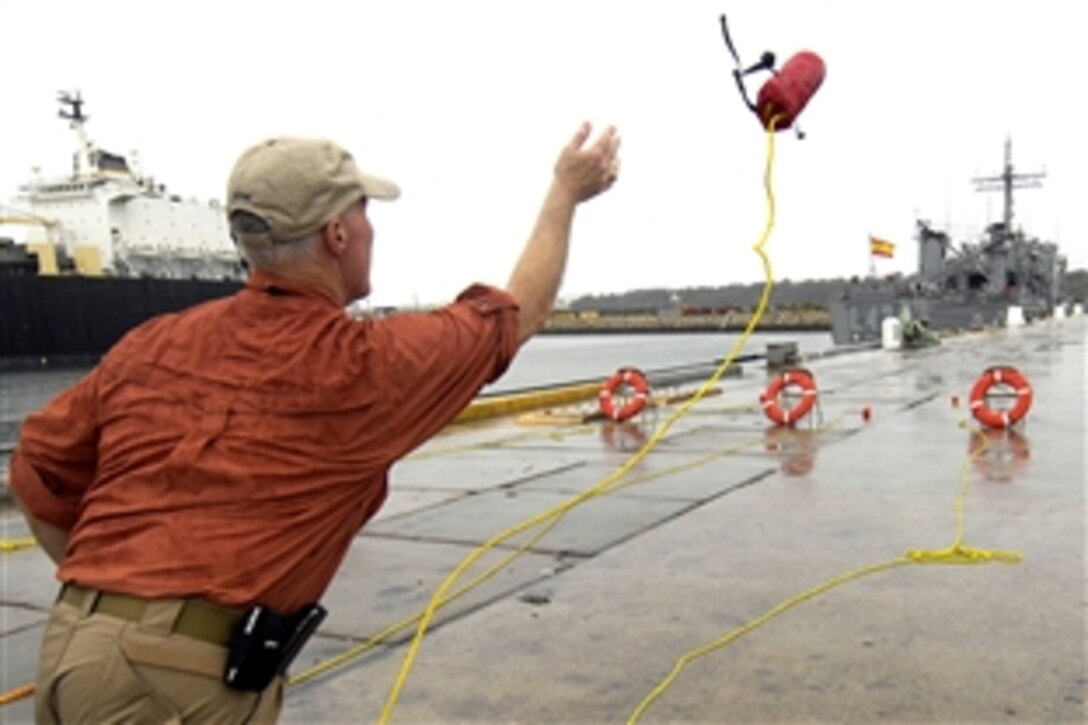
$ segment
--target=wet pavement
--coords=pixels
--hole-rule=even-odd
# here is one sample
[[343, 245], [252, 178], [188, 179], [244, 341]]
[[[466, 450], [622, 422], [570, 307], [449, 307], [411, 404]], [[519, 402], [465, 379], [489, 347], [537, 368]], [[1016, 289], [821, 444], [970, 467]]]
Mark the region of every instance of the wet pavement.
[[[577, 504], [535, 541], [541, 526], [497, 544], [454, 587], [455, 591], [492, 566], [496, 573], [437, 611], [394, 710], [393, 721], [625, 722], [685, 653], [709, 645], [789, 599], [842, 574], [903, 556], [907, 550], [947, 548], [957, 536], [957, 501], [967, 472], [962, 544], [1021, 553], [1021, 564], [903, 564], [832, 587], [690, 663], [642, 714], [642, 721], [789, 722], [1084, 722], [1086, 717], [1085, 464], [1085, 317], [949, 338], [939, 347], [907, 352], [869, 351], [808, 361], [820, 390], [818, 410], [794, 432], [771, 427], [757, 405], [769, 371], [753, 363], [686, 414], [608, 492]], [[394, 468], [389, 503], [357, 538], [325, 600], [331, 615], [291, 669], [296, 678], [354, 648], [360, 655], [289, 689], [282, 720], [291, 723], [377, 721], [415, 630], [411, 622], [454, 568], [493, 535], [587, 491], [626, 462], [677, 409], [663, 407], [627, 424], [530, 425], [509, 418], [452, 427]], [[4, 561], [1, 691], [31, 681], [43, 622], [55, 591], [49, 561], [35, 548], [0, 554]], [[966, 425], [968, 390], [986, 367], [999, 364], [1015, 365], [1032, 383], [1035, 400], [1024, 424], [1009, 432], [981, 433]], [[29, 699], [0, 709], [4, 722], [30, 720]], [[10, 510], [0, 522], [4, 537], [26, 534]]]

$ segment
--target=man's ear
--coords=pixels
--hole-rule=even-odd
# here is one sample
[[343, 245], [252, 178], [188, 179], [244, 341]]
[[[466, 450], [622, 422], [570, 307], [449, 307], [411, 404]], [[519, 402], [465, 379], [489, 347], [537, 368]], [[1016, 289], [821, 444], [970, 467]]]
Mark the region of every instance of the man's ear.
[[339, 257], [343, 255], [347, 247], [347, 238], [346, 231], [339, 219], [333, 219], [324, 225], [320, 231], [322, 242], [329, 254], [335, 257]]

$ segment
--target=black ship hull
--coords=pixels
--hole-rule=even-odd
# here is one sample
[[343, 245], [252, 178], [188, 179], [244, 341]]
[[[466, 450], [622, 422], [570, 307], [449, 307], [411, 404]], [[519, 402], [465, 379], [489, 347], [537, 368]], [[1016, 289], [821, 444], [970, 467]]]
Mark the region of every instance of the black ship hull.
[[0, 369], [18, 369], [83, 365], [95, 362], [130, 329], [157, 315], [178, 311], [199, 303], [233, 294], [241, 288], [241, 281], [227, 281], [118, 278], [92, 278], [69, 276], [8, 275], [0, 277]]

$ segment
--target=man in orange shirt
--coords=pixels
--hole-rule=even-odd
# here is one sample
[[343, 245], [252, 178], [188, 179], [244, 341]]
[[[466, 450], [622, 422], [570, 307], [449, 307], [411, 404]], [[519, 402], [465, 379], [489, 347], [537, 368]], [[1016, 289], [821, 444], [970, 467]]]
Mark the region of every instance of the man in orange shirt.
[[[39, 722], [274, 720], [279, 713], [287, 664], [324, 614], [318, 603], [357, 532], [383, 505], [390, 466], [449, 423], [486, 384], [501, 375], [522, 343], [543, 326], [561, 282], [575, 207], [611, 187], [617, 175], [619, 138], [611, 127], [590, 145], [587, 123], [562, 150], [535, 226], [504, 290], [474, 284], [443, 309], [376, 320], [352, 320], [343, 307], [368, 294], [373, 231], [367, 214], [370, 200], [397, 198], [396, 184], [358, 171], [350, 154], [328, 140], [274, 138], [250, 148], [238, 159], [229, 181], [227, 207], [233, 235], [253, 271], [243, 290], [231, 297], [151, 320], [126, 335], [85, 378], [25, 420], [11, 464], [10, 486], [43, 550], [56, 562], [62, 587], [43, 636], [35, 714]], [[275, 657], [251, 645], [275, 640]]]

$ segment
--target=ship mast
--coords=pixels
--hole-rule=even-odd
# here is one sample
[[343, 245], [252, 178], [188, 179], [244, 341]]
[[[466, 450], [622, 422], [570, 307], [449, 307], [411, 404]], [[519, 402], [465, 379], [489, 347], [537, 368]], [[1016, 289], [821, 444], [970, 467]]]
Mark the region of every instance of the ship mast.
[[979, 177], [972, 179], [976, 186], [976, 191], [1003, 191], [1004, 195], [1003, 228], [1006, 234], [1012, 234], [1013, 206], [1013, 188], [1042, 188], [1041, 180], [1046, 176], [1045, 172], [1027, 173], [1014, 173], [1011, 148], [1011, 138], [1007, 138], [1005, 144], [1005, 161], [1003, 173], [999, 176]]
[[77, 149], [73, 159], [73, 177], [78, 178], [89, 175], [93, 172], [92, 163], [92, 146], [87, 137], [84, 128], [84, 123], [89, 119], [83, 112], [82, 107], [84, 102], [78, 89], [74, 94], [61, 91], [58, 95], [58, 100], [62, 107], [58, 112], [58, 116], [69, 121], [69, 127], [75, 131], [78, 139]]

